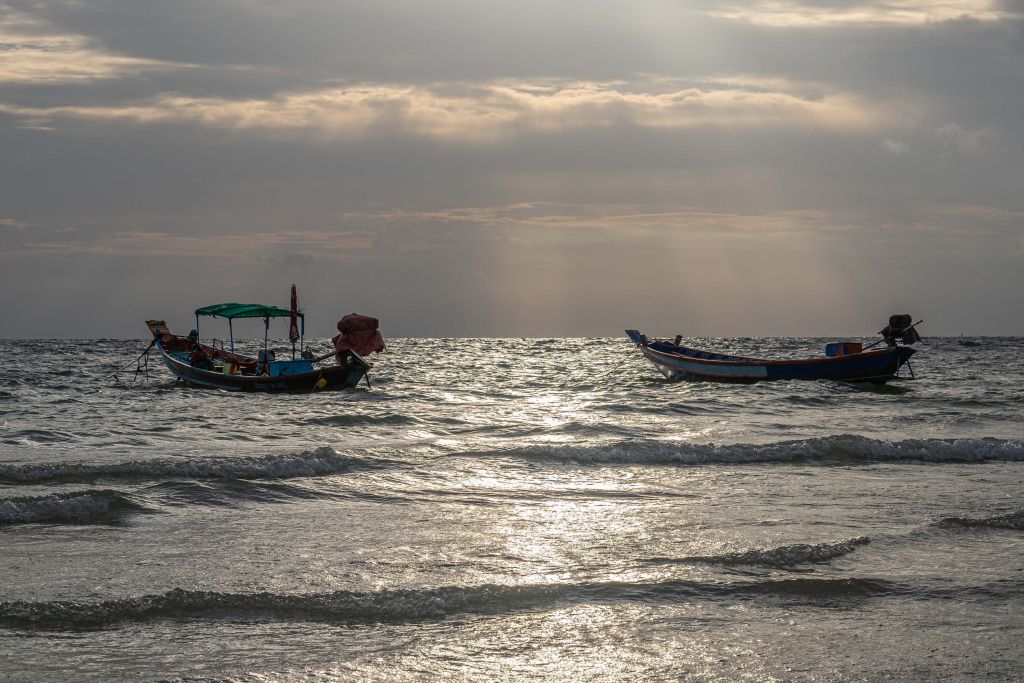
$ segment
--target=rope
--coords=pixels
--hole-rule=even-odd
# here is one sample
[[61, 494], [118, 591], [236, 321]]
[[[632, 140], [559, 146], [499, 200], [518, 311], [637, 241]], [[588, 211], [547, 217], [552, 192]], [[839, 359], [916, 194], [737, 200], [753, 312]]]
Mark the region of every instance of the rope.
[[625, 355], [629, 358], [624, 358], [609, 370], [596, 377], [595, 380], [602, 380], [622, 369], [633, 356], [634, 349], [630, 349], [625, 352]]
[[128, 363], [110, 375], [116, 382], [120, 382], [119, 374], [125, 371], [131, 366], [133, 362], [136, 364], [136, 369], [133, 377], [132, 382], [136, 381], [139, 374], [144, 371], [148, 381], [148, 355], [156, 342], [155, 337], [138, 358]]
[[137, 363], [132, 382], [134, 383], [137, 379], [140, 372], [144, 372], [145, 377], [145, 381], [149, 381], [149, 374], [148, 363], [149, 355], [148, 352], [143, 355], [141, 363]]

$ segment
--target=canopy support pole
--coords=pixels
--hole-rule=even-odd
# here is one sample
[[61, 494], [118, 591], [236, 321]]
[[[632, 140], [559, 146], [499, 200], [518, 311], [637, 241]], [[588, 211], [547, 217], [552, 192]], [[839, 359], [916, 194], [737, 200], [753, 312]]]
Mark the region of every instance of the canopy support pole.
[[230, 340], [231, 352], [234, 353], [235, 351], [233, 336], [233, 320], [229, 317], [229, 334]]
[[269, 317], [264, 317], [265, 326], [264, 349], [264, 358], [268, 357], [267, 356], [267, 344], [269, 332]]
[[199, 322], [199, 316], [197, 313], [195, 317], [196, 319], [196, 327], [197, 337], [196, 341], [198, 344], [199, 338], [199, 327], [200, 329]]

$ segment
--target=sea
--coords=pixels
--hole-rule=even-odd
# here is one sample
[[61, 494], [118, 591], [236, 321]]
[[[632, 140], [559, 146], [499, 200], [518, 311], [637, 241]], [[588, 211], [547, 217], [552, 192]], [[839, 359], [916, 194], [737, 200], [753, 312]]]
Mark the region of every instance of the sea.
[[[247, 395], [191, 388], [176, 381], [139, 339], [0, 341], [0, 679], [15, 681], [496, 681], [1014, 681], [1024, 677], [1024, 338], [925, 338], [912, 360], [914, 376], [882, 386], [790, 381], [746, 385], [666, 381], [624, 337], [589, 339], [390, 339], [386, 353], [374, 356], [370, 382], [348, 391], [294, 395]], [[827, 338], [689, 338], [688, 345], [772, 358], [821, 356]]]

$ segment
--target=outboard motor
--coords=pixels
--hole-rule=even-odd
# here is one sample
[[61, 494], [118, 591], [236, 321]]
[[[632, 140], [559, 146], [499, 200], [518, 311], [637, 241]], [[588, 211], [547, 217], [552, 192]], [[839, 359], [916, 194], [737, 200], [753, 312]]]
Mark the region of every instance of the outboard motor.
[[915, 328], [916, 324], [912, 324], [912, 317], [908, 314], [895, 314], [889, 317], [889, 323], [879, 332], [889, 347], [895, 347], [899, 342], [906, 346], [922, 340]]

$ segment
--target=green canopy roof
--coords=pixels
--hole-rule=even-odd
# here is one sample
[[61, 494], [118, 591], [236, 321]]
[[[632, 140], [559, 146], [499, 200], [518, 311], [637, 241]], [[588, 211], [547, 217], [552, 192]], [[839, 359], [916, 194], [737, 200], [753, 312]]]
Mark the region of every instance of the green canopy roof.
[[[230, 319], [241, 318], [266, 318], [289, 317], [291, 314], [290, 310], [276, 307], [254, 304], [223, 303], [203, 307], [195, 310], [195, 315], [221, 317]], [[304, 317], [303, 312], [298, 312], [298, 317]]]

